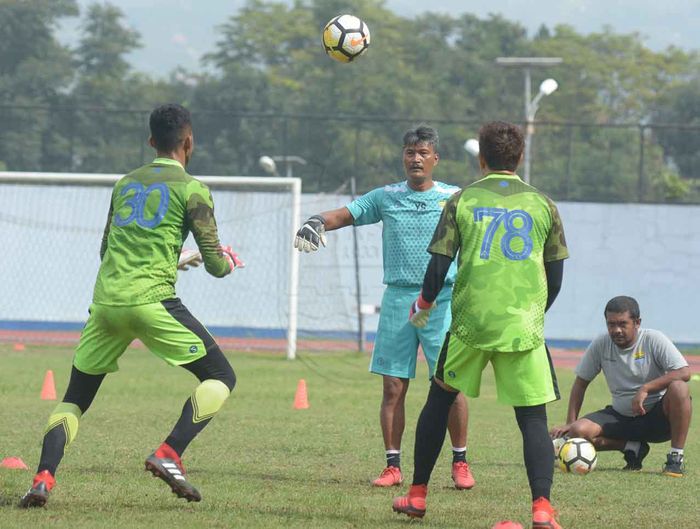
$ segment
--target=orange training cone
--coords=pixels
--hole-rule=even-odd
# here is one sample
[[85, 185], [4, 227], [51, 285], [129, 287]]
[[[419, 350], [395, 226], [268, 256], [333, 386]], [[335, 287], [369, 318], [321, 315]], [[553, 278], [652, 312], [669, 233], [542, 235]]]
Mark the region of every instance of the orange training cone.
[[294, 409], [309, 409], [309, 404], [308, 400], [306, 383], [304, 379], [299, 379], [298, 383], [294, 401]]
[[41, 400], [56, 400], [56, 390], [55, 388], [53, 370], [47, 370], [44, 380], [41, 392]]
[[8, 457], [3, 459], [0, 463], [0, 467], [11, 469], [28, 469], [27, 465], [23, 461], [20, 457]]
[[26, 349], [25, 344], [18, 342], [19, 343], [14, 343], [13, 348], [14, 351], [23, 351]]

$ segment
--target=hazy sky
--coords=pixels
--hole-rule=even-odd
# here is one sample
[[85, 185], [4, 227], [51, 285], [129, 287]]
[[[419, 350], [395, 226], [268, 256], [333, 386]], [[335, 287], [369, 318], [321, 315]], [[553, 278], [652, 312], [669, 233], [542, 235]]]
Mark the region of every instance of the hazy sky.
[[[517, 21], [527, 28], [531, 35], [542, 23], [550, 27], [562, 23], [571, 25], [583, 33], [598, 31], [605, 25], [610, 25], [616, 32], [627, 33], [636, 32], [642, 35], [650, 48], [659, 49], [672, 45], [687, 49], [700, 49], [700, 0], [469, 0], [442, 0], [432, 3], [409, 0], [387, 0], [386, 5], [395, 12], [410, 16], [429, 10], [423, 6], [429, 5], [431, 10], [457, 15], [467, 11], [483, 18], [490, 13], [500, 13], [510, 20]], [[144, 47], [129, 58], [137, 69], [162, 75], [179, 66], [194, 70], [199, 68], [198, 61], [201, 55], [213, 49], [217, 38], [215, 27], [222, 23], [240, 7], [245, 4], [245, 0], [111, 0], [112, 4], [119, 6], [125, 14], [129, 25], [141, 33]], [[70, 43], [76, 40], [76, 24], [67, 24], [62, 32], [62, 40]], [[81, 7], [89, 5], [92, 0], [78, 0]]]

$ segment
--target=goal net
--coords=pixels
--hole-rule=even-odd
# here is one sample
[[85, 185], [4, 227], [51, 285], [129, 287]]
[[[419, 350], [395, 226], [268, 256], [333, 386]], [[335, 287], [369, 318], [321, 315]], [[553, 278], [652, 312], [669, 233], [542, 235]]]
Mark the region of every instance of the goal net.
[[[113, 185], [122, 175], [102, 175], [0, 172], [0, 243], [3, 254], [0, 287], [0, 340], [23, 342], [75, 343], [86, 319], [99, 262], [99, 251]], [[232, 277], [218, 279], [208, 275], [203, 266], [178, 273], [177, 294], [196, 317], [229, 347], [283, 349], [293, 359], [296, 353], [298, 314], [299, 255], [292, 243], [300, 218], [301, 182], [299, 178], [260, 177], [200, 177], [212, 190], [220, 238], [223, 244], [231, 244], [246, 264], [246, 268], [236, 271]], [[190, 234], [184, 247], [197, 248]]]

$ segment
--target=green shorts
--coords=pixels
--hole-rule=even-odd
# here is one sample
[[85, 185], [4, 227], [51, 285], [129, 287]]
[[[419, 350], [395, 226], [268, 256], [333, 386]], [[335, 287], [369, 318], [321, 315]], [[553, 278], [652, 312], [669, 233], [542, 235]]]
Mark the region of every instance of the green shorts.
[[421, 287], [409, 287], [387, 286], [382, 299], [378, 328], [369, 369], [372, 373], [406, 379], [415, 378], [418, 346], [421, 346], [428, 365], [428, 376], [432, 377], [441, 346], [451, 323], [451, 304], [452, 286], [443, 287], [436, 300], [437, 306], [432, 310], [426, 326], [420, 330], [409, 323], [409, 313], [411, 305], [418, 297]]
[[177, 298], [156, 303], [133, 306], [112, 306], [93, 303], [90, 308], [90, 315], [81, 335], [80, 341], [75, 353], [73, 364], [77, 369], [85, 373], [95, 375], [118, 371], [118, 359], [134, 339], [139, 339], [154, 354], [172, 365], [188, 364], [206, 355], [207, 349], [216, 343], [208, 332], [189, 312]]
[[482, 372], [490, 360], [494, 370], [498, 401], [513, 406], [533, 406], [550, 402], [559, 398], [555, 372], [547, 349], [544, 343], [539, 347], [529, 351], [517, 352], [496, 352], [479, 350], [468, 345], [454, 335], [448, 333], [441, 351], [435, 376], [448, 385], [463, 392], [468, 397], [479, 397]]

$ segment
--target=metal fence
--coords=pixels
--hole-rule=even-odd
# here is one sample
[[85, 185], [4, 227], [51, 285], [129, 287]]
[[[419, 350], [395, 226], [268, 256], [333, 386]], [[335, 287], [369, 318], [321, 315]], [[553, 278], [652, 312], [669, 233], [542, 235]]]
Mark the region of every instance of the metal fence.
[[[402, 176], [400, 141], [404, 130], [420, 122], [428, 123], [439, 129], [441, 161], [435, 178], [463, 186], [479, 178], [478, 162], [464, 150], [466, 139], [477, 137], [481, 120], [363, 116], [286, 115], [202, 110], [193, 109], [196, 150], [190, 168], [193, 174], [225, 175], [230, 174], [264, 175], [259, 163], [260, 156], [294, 156], [305, 160], [306, 164], [281, 165], [280, 172], [302, 177], [305, 192], [334, 190], [351, 177], [356, 177], [359, 193]], [[537, 122], [532, 140], [531, 179], [533, 184], [557, 200], [610, 202], [700, 203], [700, 170], [695, 162], [700, 160], [696, 146], [700, 144], [700, 127], [666, 124], [605, 124]], [[119, 110], [103, 108], [58, 108], [30, 106], [0, 106], [0, 168], [16, 171], [81, 172], [126, 172], [148, 161], [153, 154], [147, 144], [149, 110]]]

